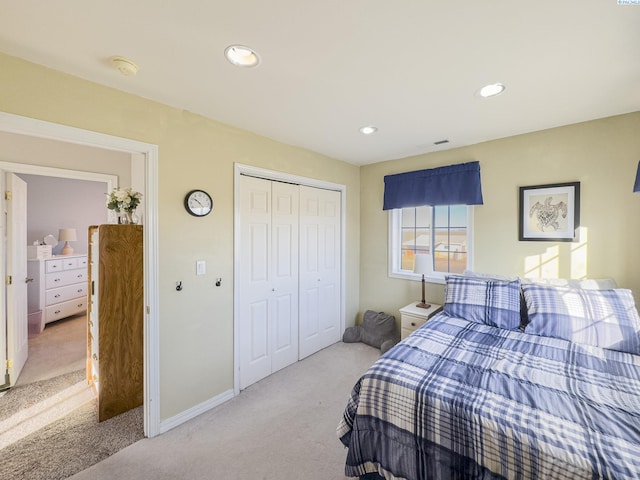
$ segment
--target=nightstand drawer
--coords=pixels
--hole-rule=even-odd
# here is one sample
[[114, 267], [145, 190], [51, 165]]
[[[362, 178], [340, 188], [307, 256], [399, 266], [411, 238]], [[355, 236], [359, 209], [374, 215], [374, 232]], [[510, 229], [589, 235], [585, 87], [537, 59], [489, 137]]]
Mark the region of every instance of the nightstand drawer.
[[414, 330], [424, 324], [428, 319], [428, 317], [420, 317], [407, 314], [401, 314], [401, 328], [409, 329]]
[[400, 309], [401, 317], [401, 339], [405, 338], [429, 320], [429, 319], [442, 310], [442, 306], [434, 304], [432, 304], [427, 308], [416, 307], [418, 302], [415, 302]]

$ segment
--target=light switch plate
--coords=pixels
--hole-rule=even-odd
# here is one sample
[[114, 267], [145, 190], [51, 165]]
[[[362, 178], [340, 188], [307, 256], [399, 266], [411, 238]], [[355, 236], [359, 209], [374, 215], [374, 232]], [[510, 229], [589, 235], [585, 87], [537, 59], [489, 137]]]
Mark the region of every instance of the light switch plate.
[[196, 264], [196, 275], [204, 275], [206, 272], [206, 262], [204, 261], [197, 261]]

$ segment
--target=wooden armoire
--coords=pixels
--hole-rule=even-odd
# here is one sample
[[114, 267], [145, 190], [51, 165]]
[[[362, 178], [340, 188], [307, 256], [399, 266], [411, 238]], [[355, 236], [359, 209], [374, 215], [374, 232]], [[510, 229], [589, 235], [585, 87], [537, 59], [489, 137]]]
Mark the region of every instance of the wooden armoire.
[[87, 375], [89, 382], [93, 384], [98, 398], [98, 422], [103, 421], [143, 404], [143, 331], [144, 315], [143, 268], [144, 264], [143, 249], [143, 227], [139, 225], [116, 225], [109, 224], [89, 227], [89, 278]]

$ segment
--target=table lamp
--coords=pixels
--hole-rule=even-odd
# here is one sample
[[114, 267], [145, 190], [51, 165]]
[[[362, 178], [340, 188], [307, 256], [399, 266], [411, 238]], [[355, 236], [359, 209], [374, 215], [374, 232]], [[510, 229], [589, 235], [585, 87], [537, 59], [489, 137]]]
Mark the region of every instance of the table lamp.
[[76, 241], [77, 239], [76, 228], [63, 228], [59, 229], [59, 233], [58, 240], [66, 242], [61, 252], [62, 255], [72, 255], [74, 251], [70, 244], [71, 241]]
[[433, 273], [433, 269], [432, 256], [429, 254], [416, 254], [414, 262], [414, 273], [422, 274], [422, 297], [421, 302], [416, 305], [417, 307], [424, 308], [428, 308], [432, 305], [426, 304], [425, 293], [425, 274]]

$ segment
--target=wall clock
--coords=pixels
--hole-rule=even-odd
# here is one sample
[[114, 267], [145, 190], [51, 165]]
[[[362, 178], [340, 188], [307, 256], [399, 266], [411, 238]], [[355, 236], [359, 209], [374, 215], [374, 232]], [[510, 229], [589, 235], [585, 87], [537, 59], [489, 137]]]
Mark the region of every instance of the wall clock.
[[213, 201], [210, 195], [202, 190], [196, 189], [187, 193], [184, 200], [184, 206], [188, 213], [197, 217], [202, 217], [208, 215], [213, 209]]

